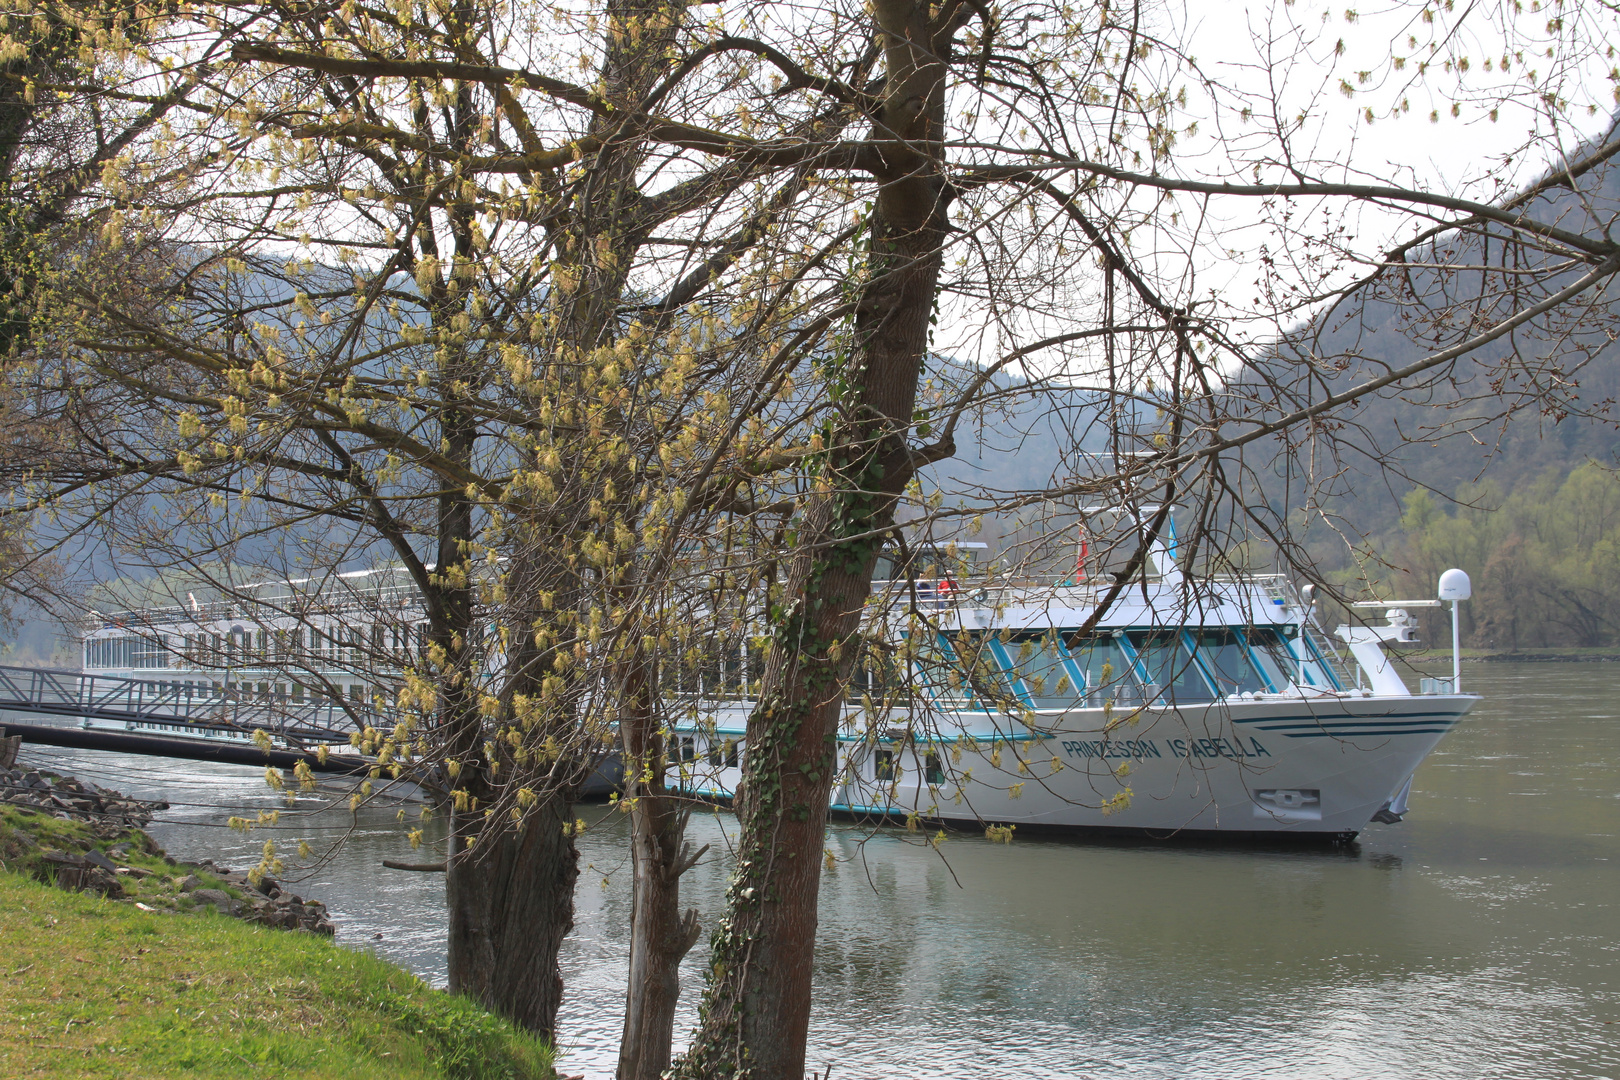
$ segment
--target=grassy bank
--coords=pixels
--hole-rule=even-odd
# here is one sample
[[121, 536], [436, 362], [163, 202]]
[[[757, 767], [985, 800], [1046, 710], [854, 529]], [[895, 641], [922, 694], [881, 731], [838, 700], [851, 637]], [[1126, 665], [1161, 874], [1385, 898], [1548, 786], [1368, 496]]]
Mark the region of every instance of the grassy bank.
[[190, 915], [149, 913], [123, 902], [60, 890], [8, 869], [0, 877], [0, 1077], [188, 1077], [388, 1078], [550, 1078], [553, 1074], [545, 1046], [463, 999], [436, 992], [394, 965], [309, 934], [272, 930], [213, 913]]

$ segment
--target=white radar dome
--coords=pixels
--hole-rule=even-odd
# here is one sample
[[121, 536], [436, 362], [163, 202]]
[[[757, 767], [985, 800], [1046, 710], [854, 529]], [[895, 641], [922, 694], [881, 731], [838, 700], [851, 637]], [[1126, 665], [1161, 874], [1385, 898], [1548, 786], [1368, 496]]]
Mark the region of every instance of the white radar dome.
[[1461, 569], [1452, 568], [1445, 571], [1439, 578], [1438, 591], [1438, 598], [1445, 601], [1470, 599], [1471, 593], [1471, 583], [1467, 574]]

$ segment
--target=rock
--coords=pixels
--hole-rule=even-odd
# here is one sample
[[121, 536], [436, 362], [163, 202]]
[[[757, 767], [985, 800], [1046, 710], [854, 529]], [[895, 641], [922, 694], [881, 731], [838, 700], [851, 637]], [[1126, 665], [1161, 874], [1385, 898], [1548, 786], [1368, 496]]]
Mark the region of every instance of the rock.
[[226, 913], [231, 913], [235, 905], [235, 901], [222, 890], [205, 888], [194, 890], [191, 895], [196, 902], [209, 904]]
[[116, 873], [118, 869], [117, 865], [110, 860], [100, 851], [92, 849], [84, 853], [85, 860], [90, 863], [112, 873]]
[[182, 892], [190, 892], [199, 888], [203, 883], [201, 879], [195, 875], [186, 875], [185, 877], [173, 879], [177, 889]]
[[98, 866], [90, 865], [77, 866], [69, 864], [62, 864], [57, 867], [55, 883], [58, 887], [68, 891], [84, 891], [96, 893], [112, 899], [122, 899], [125, 895], [123, 887], [114, 874]]
[[87, 877], [81, 888], [98, 893], [112, 899], [123, 899], [127, 894], [115, 873], [96, 866], [81, 872]]

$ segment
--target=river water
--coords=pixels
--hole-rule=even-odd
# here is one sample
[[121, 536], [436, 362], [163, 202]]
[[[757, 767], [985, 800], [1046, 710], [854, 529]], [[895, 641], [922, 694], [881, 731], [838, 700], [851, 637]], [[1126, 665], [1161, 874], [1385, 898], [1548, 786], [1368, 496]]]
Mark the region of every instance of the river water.
[[[1011, 846], [953, 837], [937, 852], [905, 834], [834, 824], [827, 841], [840, 860], [824, 881], [809, 1063], [838, 1077], [1341, 1078], [1620, 1077], [1620, 664], [1470, 664], [1464, 685], [1486, 698], [1418, 772], [1406, 822], [1371, 826], [1345, 851], [1238, 850], [1017, 839]], [[302, 816], [314, 801], [247, 835], [225, 827], [227, 816], [280, 805], [253, 770], [103, 754], [30, 750], [26, 757], [174, 805], [151, 830], [175, 855], [247, 866], [270, 837], [285, 851], [305, 837], [321, 850], [342, 836], [339, 853], [293, 887], [330, 904], [343, 943], [380, 952], [435, 983], [443, 983], [443, 902], [440, 876], [383, 870], [381, 858], [413, 859], [396, 808]], [[629, 886], [621, 822], [604, 806], [587, 806], [577, 924], [565, 955], [564, 1070], [610, 1077], [622, 1010]], [[686, 878], [686, 896], [710, 924], [721, 906], [732, 817], [722, 813], [695, 816], [691, 833], [712, 855]], [[689, 960], [681, 1029], [691, 1021], [703, 944]]]

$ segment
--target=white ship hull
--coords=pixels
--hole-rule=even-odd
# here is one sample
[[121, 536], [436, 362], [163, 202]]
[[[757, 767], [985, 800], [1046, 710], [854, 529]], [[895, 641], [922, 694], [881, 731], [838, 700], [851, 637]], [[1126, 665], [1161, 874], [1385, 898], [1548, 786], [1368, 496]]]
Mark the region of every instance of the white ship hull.
[[[1173, 709], [1157, 708], [1110, 713], [1092, 709], [1037, 715], [1034, 731], [984, 714], [962, 713], [909, 740], [840, 738], [840, 777], [832, 793], [832, 812], [860, 817], [892, 817], [978, 829], [1006, 824], [1029, 831], [1131, 832], [1157, 835], [1264, 834], [1350, 839], [1402, 794], [1417, 767], [1479, 698], [1469, 695], [1370, 696], [1337, 694], [1308, 697], [1274, 695]], [[685, 735], [685, 761], [671, 767], [670, 781], [709, 798], [729, 799], [742, 775], [725, 748], [742, 735], [741, 710], [721, 710], [715, 731]]]

